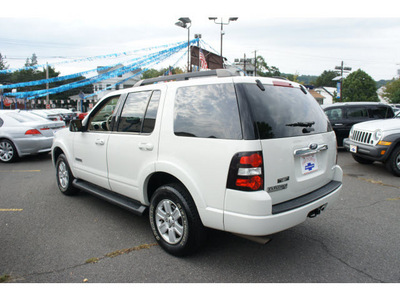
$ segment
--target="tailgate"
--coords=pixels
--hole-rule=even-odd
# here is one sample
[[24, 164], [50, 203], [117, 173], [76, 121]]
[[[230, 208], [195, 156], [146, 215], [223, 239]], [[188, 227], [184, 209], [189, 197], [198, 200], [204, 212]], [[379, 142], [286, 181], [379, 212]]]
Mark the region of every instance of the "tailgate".
[[261, 142], [263, 150], [265, 190], [271, 195], [273, 205], [307, 194], [327, 184], [333, 179], [334, 173], [333, 168], [336, 164], [336, 144], [331, 132], [322, 134], [311, 135], [306, 138], [298, 137], [263, 140]]

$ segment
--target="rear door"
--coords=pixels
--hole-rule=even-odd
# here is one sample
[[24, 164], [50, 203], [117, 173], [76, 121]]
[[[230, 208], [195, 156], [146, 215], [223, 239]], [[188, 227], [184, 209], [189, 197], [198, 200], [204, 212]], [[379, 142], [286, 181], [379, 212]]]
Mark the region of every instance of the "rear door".
[[316, 101], [306, 90], [295, 87], [284, 82], [276, 81], [272, 85], [264, 84], [265, 91], [255, 84], [243, 84], [238, 86], [242, 91], [238, 93], [239, 97], [246, 96], [256, 127], [256, 131], [261, 142], [263, 151], [265, 188], [270, 195], [274, 204], [282, 202], [311, 192], [329, 183], [333, 177], [332, 168], [335, 164], [336, 154], [336, 140], [327, 117]]
[[116, 121], [113, 132], [109, 138], [107, 152], [109, 185], [113, 191], [139, 201], [143, 201], [143, 190], [138, 188], [145, 185], [143, 183], [147, 175], [155, 171], [155, 163], [157, 159], [158, 151], [158, 142], [159, 122], [157, 118], [159, 104], [165, 87], [161, 87], [156, 90], [152, 90], [146, 89], [133, 92], [128, 94], [119, 117]]

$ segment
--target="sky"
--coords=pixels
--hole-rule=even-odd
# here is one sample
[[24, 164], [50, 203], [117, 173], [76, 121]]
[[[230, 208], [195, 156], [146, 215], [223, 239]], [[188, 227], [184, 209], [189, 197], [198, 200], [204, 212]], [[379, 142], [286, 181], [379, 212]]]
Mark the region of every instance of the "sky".
[[[26, 59], [36, 53], [39, 64], [52, 63], [74, 59], [141, 49], [147, 47], [169, 44], [187, 40], [188, 30], [174, 25], [180, 17], [189, 17], [192, 22], [190, 30], [191, 39], [196, 34], [202, 34], [202, 39], [218, 53], [220, 49], [220, 26], [207, 18], [218, 17], [217, 22], [227, 22], [230, 17], [238, 17], [237, 21], [224, 25], [223, 54], [231, 63], [235, 58], [254, 57], [255, 53], [264, 57], [269, 66], [275, 66], [283, 73], [306, 75], [319, 75], [325, 70], [332, 70], [343, 61], [344, 66], [351, 67], [353, 71], [361, 69], [377, 80], [397, 78], [400, 67], [400, 13], [394, 0], [382, 0], [373, 2], [348, 0], [326, 1], [309, 0], [263, 1], [227, 1], [223, 0], [185, 1], [180, 0], [158, 1], [81, 1], [73, 0], [58, 2], [44, 0], [30, 1], [2, 2], [0, 13], [0, 53], [5, 56], [10, 68], [22, 67]], [[110, 62], [98, 60], [93, 62], [56, 65], [56, 70], [66, 75], [91, 69]], [[186, 58], [177, 64], [183, 68], [186, 64]], [[169, 60], [167, 65], [177, 62]], [[166, 65], [159, 65], [156, 69]]]

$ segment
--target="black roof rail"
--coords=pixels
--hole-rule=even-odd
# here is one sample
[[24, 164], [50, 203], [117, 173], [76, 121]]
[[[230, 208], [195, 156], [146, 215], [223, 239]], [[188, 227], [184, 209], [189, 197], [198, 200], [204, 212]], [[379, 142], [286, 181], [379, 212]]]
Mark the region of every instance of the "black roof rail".
[[166, 76], [161, 76], [154, 78], [146, 79], [138, 81], [134, 86], [136, 87], [154, 83], [174, 80], [178, 81], [187, 80], [193, 78], [206, 77], [213, 76], [222, 77], [226, 77], [239, 76], [240, 74], [236, 70], [226, 69], [217, 69], [213, 70], [210, 70], [197, 72], [178, 74]]

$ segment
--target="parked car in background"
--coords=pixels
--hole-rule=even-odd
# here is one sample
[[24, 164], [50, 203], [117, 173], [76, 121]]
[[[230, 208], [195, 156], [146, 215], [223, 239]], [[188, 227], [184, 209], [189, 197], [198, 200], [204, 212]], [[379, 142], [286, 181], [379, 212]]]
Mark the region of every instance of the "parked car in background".
[[348, 137], [352, 126], [357, 123], [378, 119], [394, 118], [394, 113], [391, 106], [383, 103], [373, 102], [347, 102], [343, 103], [334, 103], [336, 104], [322, 106], [331, 123], [336, 135], [338, 148], [343, 146], [343, 140]]
[[27, 155], [45, 153], [50, 152], [53, 140], [54, 133], [59, 130], [66, 127], [64, 121], [50, 121], [29, 112], [16, 110], [0, 110], [0, 162], [9, 163], [14, 161], [19, 157]]
[[76, 117], [76, 113], [68, 109], [61, 108], [58, 108], [54, 109], [50, 109], [49, 111], [56, 113], [60, 115], [61, 115], [63, 121], [67, 124]]
[[29, 110], [28, 112], [52, 121], [63, 121], [62, 117], [59, 113], [53, 112], [49, 110], [43, 109], [37, 109], [33, 110]]
[[88, 113], [89, 112], [84, 112], [76, 111], [75, 114], [76, 112], [76, 117], [75, 119], [83, 120], [85, 118]]
[[348, 138], [344, 140], [344, 145], [346, 149], [352, 153], [354, 160], [362, 164], [372, 164], [375, 160], [384, 163], [387, 169], [395, 175], [400, 177], [400, 119], [396, 118], [386, 120], [378, 120], [360, 123], [353, 126], [351, 130]]

